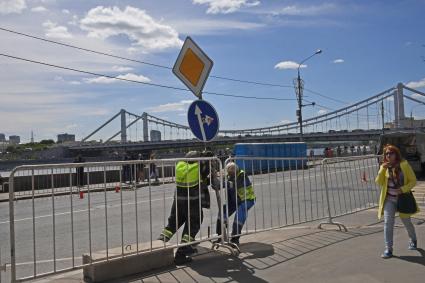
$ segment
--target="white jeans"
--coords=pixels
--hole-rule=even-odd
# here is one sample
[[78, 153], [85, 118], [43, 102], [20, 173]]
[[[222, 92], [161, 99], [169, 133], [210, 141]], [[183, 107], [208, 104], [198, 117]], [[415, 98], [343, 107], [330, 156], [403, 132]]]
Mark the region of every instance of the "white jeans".
[[[384, 236], [385, 244], [386, 248], [392, 250], [393, 244], [393, 232], [395, 220], [395, 216], [397, 209], [397, 203], [398, 202], [386, 199], [384, 205]], [[417, 240], [415, 230], [410, 217], [406, 218], [400, 218], [405, 227], [408, 233], [410, 240], [415, 241]]]

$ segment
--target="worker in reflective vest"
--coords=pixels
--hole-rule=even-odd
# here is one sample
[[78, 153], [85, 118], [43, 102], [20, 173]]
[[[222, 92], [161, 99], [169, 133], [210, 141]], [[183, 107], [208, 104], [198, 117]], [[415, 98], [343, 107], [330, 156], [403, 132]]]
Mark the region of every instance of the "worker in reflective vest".
[[[207, 180], [208, 180], [209, 169], [202, 166], [199, 161], [179, 161], [176, 165], [176, 174], [175, 178], [177, 187], [168, 222], [168, 224], [163, 230], [158, 239], [163, 241], [168, 242], [180, 227], [184, 225], [181, 243], [189, 243], [195, 240], [195, 236], [199, 232], [203, 217], [202, 207], [209, 207], [209, 197]], [[175, 264], [181, 264], [191, 261], [190, 255], [197, 251], [190, 244], [179, 248], [176, 253], [175, 258]], [[199, 158], [201, 154], [195, 151], [191, 151], [184, 157], [189, 158]], [[203, 201], [208, 197], [208, 203]], [[207, 192], [208, 196], [204, 196]], [[202, 195], [202, 200], [199, 199]]]
[[[225, 204], [223, 207], [223, 212], [224, 220], [227, 225], [228, 216], [230, 216], [236, 212], [236, 215], [233, 222], [231, 242], [239, 246], [239, 240], [242, 230], [247, 218], [249, 209], [254, 206], [256, 198], [253, 187], [249, 178], [244, 171], [239, 169], [235, 163], [231, 162], [226, 165], [227, 181], [227, 202], [228, 206], [227, 209]], [[217, 234], [221, 236], [221, 215], [218, 216], [216, 230]]]

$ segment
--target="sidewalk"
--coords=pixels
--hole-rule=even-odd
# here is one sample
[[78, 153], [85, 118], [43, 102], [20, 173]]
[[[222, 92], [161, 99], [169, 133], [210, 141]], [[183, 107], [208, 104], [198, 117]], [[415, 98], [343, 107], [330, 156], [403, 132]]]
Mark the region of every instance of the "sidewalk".
[[[194, 261], [186, 266], [176, 267], [171, 267], [151, 273], [122, 279], [114, 282], [245, 282], [293, 282], [297, 283], [306, 282], [342, 282], [346, 283], [355, 282], [392, 282], [396, 283], [405, 282], [425, 282], [425, 204], [420, 200], [422, 212], [413, 219], [418, 237], [418, 241], [420, 249], [416, 252], [407, 250], [408, 236], [399, 219], [397, 219], [394, 235], [394, 258], [385, 260], [380, 258], [383, 248], [383, 224], [377, 221], [377, 210], [373, 209], [335, 219], [348, 227], [348, 232], [334, 231], [331, 225], [327, 230], [318, 230], [316, 223], [260, 233], [243, 237], [241, 241], [241, 253], [239, 257], [234, 257], [218, 252], [210, 252], [208, 243], [199, 248], [200, 254], [194, 257]], [[70, 273], [36, 281], [40, 283], [55, 282], [83, 282], [81, 270]], [[425, 193], [425, 183], [421, 182], [416, 189], [417, 193]]]

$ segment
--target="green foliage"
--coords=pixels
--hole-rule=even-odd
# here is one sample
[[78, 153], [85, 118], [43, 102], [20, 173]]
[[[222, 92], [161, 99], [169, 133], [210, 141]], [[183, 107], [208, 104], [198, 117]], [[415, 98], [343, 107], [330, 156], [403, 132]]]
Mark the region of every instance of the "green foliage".
[[51, 145], [55, 143], [54, 140], [50, 139], [46, 140], [42, 140], [41, 139], [40, 144], [47, 145]]

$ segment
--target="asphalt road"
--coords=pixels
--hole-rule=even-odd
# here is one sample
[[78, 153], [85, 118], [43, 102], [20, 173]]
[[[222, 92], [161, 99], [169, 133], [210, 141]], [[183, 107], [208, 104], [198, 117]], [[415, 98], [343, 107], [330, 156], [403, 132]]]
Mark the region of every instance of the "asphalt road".
[[[118, 193], [112, 191], [86, 194], [83, 200], [78, 195], [49, 197], [32, 200], [22, 200], [15, 202], [15, 237], [17, 272], [18, 277], [32, 276], [34, 272], [34, 252], [37, 264], [36, 274], [67, 268], [81, 264], [81, 255], [123, 246], [128, 250], [137, 251], [137, 243], [144, 243], [155, 240], [165, 225], [170, 211], [175, 188], [175, 184], [163, 184], [157, 186], [145, 187], [134, 190], [123, 190]], [[333, 217], [373, 206], [378, 197], [378, 190], [373, 181], [378, 169], [375, 159], [330, 164], [326, 167], [327, 179], [325, 183], [323, 169], [319, 166], [303, 170], [297, 170], [259, 174], [249, 177], [252, 181], [257, 197], [256, 205], [249, 211], [249, 217], [243, 233], [307, 222], [327, 217], [328, 209], [326, 202], [326, 182], [328, 186], [331, 213]], [[9, 203], [0, 203], [1, 263], [10, 262], [9, 253]], [[210, 233], [215, 233], [215, 225], [218, 209], [215, 196], [215, 192], [211, 189], [211, 210], [204, 209], [204, 220], [198, 238], [206, 239]], [[2, 279], [7, 282], [5, 273]], [[176, 236], [171, 243], [176, 243]]]

